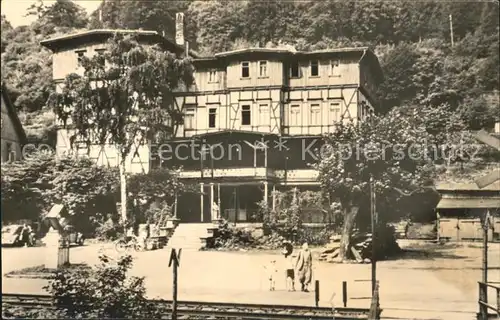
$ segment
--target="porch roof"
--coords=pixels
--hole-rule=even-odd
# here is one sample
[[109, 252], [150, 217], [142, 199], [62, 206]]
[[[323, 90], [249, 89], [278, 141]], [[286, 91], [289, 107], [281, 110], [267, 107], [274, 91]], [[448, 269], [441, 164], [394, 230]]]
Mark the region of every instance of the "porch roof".
[[481, 189], [473, 182], [460, 183], [458, 182], [438, 182], [436, 185], [436, 189], [439, 191], [469, 191], [474, 192], [474, 191], [478, 192], [485, 191], [500, 191], [500, 180]]

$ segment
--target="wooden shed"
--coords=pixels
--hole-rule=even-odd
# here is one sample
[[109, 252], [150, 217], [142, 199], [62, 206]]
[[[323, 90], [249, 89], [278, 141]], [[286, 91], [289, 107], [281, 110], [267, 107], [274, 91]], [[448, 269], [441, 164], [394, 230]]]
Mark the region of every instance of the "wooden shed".
[[480, 190], [474, 183], [438, 183], [437, 189], [441, 195], [441, 199], [437, 206], [438, 228], [438, 238], [450, 241], [474, 241], [481, 240], [483, 236], [482, 223], [488, 212], [491, 219], [491, 227], [488, 233], [490, 241], [500, 241], [500, 181], [497, 182]]

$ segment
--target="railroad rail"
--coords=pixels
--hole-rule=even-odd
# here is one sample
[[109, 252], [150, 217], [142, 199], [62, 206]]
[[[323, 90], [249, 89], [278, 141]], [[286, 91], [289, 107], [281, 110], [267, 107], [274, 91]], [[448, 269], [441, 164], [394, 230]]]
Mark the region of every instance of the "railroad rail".
[[[188, 319], [204, 319], [208, 317], [212, 319], [292, 319], [330, 320], [332, 319], [339, 320], [367, 319], [370, 310], [361, 308], [336, 308], [289, 305], [244, 304], [237, 303], [202, 302], [194, 301], [179, 301], [177, 307], [177, 313], [179, 317], [183, 317], [188, 316]], [[55, 302], [53, 297], [49, 295], [7, 294], [2, 294], [2, 305], [21, 306], [19, 307], [32, 308], [40, 307], [47, 308], [56, 308]], [[166, 312], [171, 311], [172, 301], [166, 300], [151, 300], [165, 307]]]

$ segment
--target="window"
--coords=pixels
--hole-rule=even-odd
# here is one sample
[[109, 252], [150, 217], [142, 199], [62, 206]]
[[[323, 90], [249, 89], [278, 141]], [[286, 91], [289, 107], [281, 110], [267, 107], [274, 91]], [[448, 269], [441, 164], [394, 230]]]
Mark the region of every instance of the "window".
[[243, 78], [248, 78], [250, 76], [249, 69], [249, 62], [242, 62], [241, 65], [242, 69], [240, 70], [242, 71], [241, 76]]
[[84, 55], [86, 51], [84, 50], [80, 51], [76, 51], [77, 57], [77, 66], [80, 67], [82, 66], [82, 62]]
[[290, 110], [291, 114], [290, 121], [290, 125], [296, 126], [299, 125], [300, 107], [300, 105], [292, 105]]
[[196, 110], [194, 107], [188, 107], [187, 109], [186, 107], [184, 122], [184, 129], [189, 130], [194, 128], [195, 109]]
[[340, 103], [332, 103], [330, 106], [330, 124], [332, 124], [335, 122], [341, 121], [340, 120]]
[[319, 125], [321, 124], [320, 109], [320, 105], [318, 104], [311, 104], [311, 110], [310, 108], [311, 115], [310, 125]]
[[217, 109], [215, 108], [210, 108], [209, 110], [208, 127], [211, 128], [215, 128], [216, 126], [216, 117]]
[[267, 61], [260, 61], [259, 64], [259, 76], [262, 77], [267, 77]]
[[259, 113], [260, 119], [259, 124], [262, 125], [268, 125], [269, 123], [269, 108], [268, 104], [260, 104], [259, 107]]
[[242, 125], [250, 125], [251, 123], [251, 110], [249, 105], [246, 105], [242, 106], [242, 114], [241, 112], [242, 118]]
[[319, 65], [318, 61], [311, 61], [310, 66], [311, 72], [311, 76], [319, 76]]
[[209, 82], [212, 83], [218, 82], [217, 77], [217, 71], [213, 70], [209, 72]]
[[101, 66], [104, 66], [105, 64], [105, 60], [104, 55], [105, 49], [96, 49], [95, 51], [99, 57], [99, 62]]
[[299, 78], [300, 76], [299, 67], [299, 63], [297, 62], [293, 62], [290, 67], [290, 77], [293, 78]]
[[332, 60], [330, 63], [331, 68], [330, 73], [330, 75], [335, 75], [335, 69], [339, 66], [340, 62], [339, 60]]

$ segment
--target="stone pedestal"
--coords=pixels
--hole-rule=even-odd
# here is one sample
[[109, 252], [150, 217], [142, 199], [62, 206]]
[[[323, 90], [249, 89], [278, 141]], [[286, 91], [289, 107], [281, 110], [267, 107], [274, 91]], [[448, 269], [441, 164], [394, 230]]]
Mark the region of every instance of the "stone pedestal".
[[172, 217], [174, 218], [169, 218], [167, 221], [167, 225], [166, 223], [167, 228], [175, 228], [179, 225], [180, 221], [180, 219], [176, 218]]
[[45, 244], [45, 256], [44, 254], [45, 262], [45, 268], [50, 269], [57, 269], [59, 266], [59, 255], [60, 241], [62, 241], [61, 237], [58, 231], [51, 227], [43, 240]]
[[212, 223], [215, 227], [219, 227], [223, 224], [224, 220], [221, 218], [216, 218], [218, 219], [214, 219], [213, 218]]

